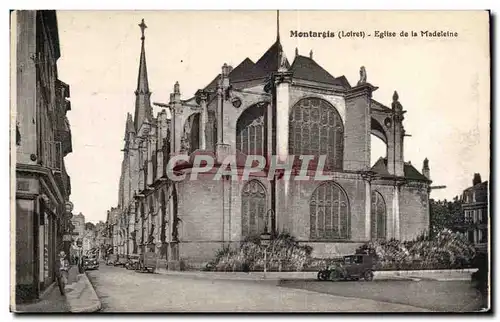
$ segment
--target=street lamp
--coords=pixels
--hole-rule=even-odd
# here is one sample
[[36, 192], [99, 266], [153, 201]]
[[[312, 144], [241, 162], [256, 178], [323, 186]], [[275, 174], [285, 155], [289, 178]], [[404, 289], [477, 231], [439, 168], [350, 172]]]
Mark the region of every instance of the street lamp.
[[266, 278], [267, 268], [267, 249], [270, 244], [271, 240], [271, 235], [268, 231], [268, 225], [269, 213], [273, 211], [272, 210], [271, 208], [266, 214], [265, 222], [264, 231], [260, 236], [260, 242], [261, 244], [264, 248], [264, 278]]

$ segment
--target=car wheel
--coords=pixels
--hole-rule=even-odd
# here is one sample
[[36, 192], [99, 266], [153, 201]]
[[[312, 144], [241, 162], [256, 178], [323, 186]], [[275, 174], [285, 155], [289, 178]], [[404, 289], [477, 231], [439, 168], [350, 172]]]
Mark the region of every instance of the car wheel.
[[332, 281], [338, 281], [340, 279], [340, 275], [339, 274], [336, 270], [332, 270], [329, 275], [329, 280]]
[[319, 281], [323, 281], [327, 279], [327, 273], [323, 271], [319, 271], [321, 272], [318, 272], [317, 277]]
[[363, 278], [364, 276], [364, 280], [368, 281], [372, 281], [374, 276], [373, 272], [370, 270], [369, 270], [365, 272]]

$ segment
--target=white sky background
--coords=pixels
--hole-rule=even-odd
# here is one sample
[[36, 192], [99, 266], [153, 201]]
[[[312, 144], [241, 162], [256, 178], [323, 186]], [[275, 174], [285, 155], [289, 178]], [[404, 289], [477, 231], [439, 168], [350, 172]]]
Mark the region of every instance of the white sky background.
[[[451, 198], [472, 184], [473, 173], [480, 172], [484, 181], [489, 178], [489, 57], [487, 13], [347, 12], [321, 11], [312, 12], [280, 11], [281, 42], [291, 63], [297, 46], [301, 55], [307, 55], [312, 48], [315, 61], [336, 77], [344, 75], [353, 86], [359, 80], [359, 66], [366, 66], [368, 81], [379, 88], [372, 97], [390, 107], [394, 90], [398, 91], [401, 103], [407, 112], [404, 123], [407, 133], [413, 136], [405, 138], [405, 161], [410, 161], [420, 172], [424, 157], [429, 158], [432, 178], [435, 185], [446, 185], [448, 189], [432, 191], [431, 197], [436, 199]], [[140, 20], [144, 17], [146, 24], [146, 55], [152, 102], [167, 102], [175, 81], [179, 81], [183, 100], [191, 97], [197, 89], [204, 87], [218, 74], [224, 61], [235, 67], [248, 56], [255, 63], [276, 40], [276, 11], [230, 12], [168, 12], [58, 11], [61, 57], [58, 63], [59, 78], [71, 86], [72, 111], [68, 112], [73, 138], [73, 153], [66, 157], [66, 166], [71, 178], [74, 213], [82, 212], [88, 221], [106, 220], [106, 210], [117, 204], [126, 112], [134, 113], [140, 46]], [[338, 31], [338, 29], [371, 32], [376, 31], [446, 30], [459, 32], [458, 38], [440, 39], [408, 38], [384, 39], [290, 38], [290, 30]], [[383, 144], [377, 141], [373, 143], [372, 164], [385, 152]], [[159, 110], [154, 106], [155, 115]]]

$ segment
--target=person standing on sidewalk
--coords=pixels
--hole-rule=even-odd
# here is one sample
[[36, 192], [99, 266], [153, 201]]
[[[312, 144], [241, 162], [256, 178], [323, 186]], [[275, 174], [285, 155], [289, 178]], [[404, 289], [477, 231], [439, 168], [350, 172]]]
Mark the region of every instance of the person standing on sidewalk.
[[64, 295], [64, 289], [67, 283], [68, 279], [68, 273], [70, 266], [70, 264], [66, 257], [66, 253], [64, 251], [60, 251], [59, 256], [59, 258], [56, 262], [55, 268], [56, 270], [56, 274], [57, 280], [61, 295]]

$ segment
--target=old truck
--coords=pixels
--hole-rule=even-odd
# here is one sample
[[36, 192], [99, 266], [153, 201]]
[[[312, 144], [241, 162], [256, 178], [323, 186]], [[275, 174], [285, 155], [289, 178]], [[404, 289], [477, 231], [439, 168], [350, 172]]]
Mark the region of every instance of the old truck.
[[341, 262], [335, 263], [324, 269], [319, 271], [317, 275], [318, 280], [323, 281], [356, 280], [362, 279], [366, 281], [372, 281], [374, 276], [374, 259], [373, 255], [363, 254], [356, 254], [354, 255], [344, 256]]

